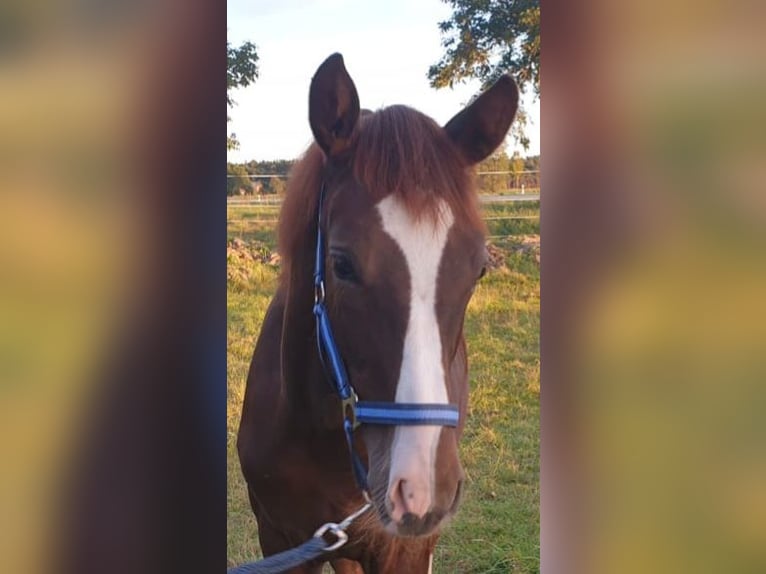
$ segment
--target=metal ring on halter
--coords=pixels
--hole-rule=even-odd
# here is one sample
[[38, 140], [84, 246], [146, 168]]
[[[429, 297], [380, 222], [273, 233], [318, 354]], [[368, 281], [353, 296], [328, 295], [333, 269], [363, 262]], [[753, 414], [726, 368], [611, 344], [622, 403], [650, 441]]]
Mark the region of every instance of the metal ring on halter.
[[325, 301], [325, 287], [323, 279], [315, 284], [314, 301], [315, 304], [322, 303]]
[[323, 535], [329, 531], [337, 537], [337, 540], [332, 544], [323, 549], [324, 552], [329, 552], [337, 549], [344, 545], [348, 540], [348, 536], [341, 526], [335, 523], [326, 523], [319, 528], [314, 534], [314, 538], [323, 538]]
[[356, 405], [358, 401], [358, 397], [352, 388], [351, 395], [347, 398], [342, 400], [342, 415], [344, 419], [348, 419], [352, 426], [354, 431], [361, 423], [356, 416]]
[[337, 540], [322, 551], [329, 552], [337, 549], [344, 545], [348, 540], [348, 536], [345, 530], [360, 516], [372, 508], [372, 504], [368, 493], [363, 491], [365, 502], [366, 503], [339, 523], [327, 523], [321, 526], [314, 534], [314, 538], [322, 538], [325, 533], [330, 532], [336, 536]]

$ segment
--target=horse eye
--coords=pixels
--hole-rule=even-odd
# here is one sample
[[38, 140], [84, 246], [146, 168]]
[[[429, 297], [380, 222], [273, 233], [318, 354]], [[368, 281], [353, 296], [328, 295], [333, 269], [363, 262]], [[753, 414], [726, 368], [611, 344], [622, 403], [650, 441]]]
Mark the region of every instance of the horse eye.
[[336, 278], [345, 281], [357, 282], [358, 278], [352, 262], [347, 257], [340, 255], [332, 255], [333, 263], [333, 272]]

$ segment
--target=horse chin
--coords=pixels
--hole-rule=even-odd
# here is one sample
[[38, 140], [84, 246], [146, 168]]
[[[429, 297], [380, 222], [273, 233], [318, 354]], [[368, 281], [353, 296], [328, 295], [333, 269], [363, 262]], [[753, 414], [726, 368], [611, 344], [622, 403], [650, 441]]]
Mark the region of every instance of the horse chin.
[[379, 519], [376, 526], [390, 535], [405, 538], [415, 538], [428, 537], [437, 534], [446, 523], [450, 520], [457, 510], [459, 502], [459, 491], [453, 504], [446, 512], [435, 510], [429, 511], [424, 517], [418, 517], [411, 513], [405, 514], [401, 522], [397, 523], [392, 520], [382, 500], [373, 501]]
[[404, 538], [415, 538], [428, 537], [438, 533], [444, 521], [444, 517], [440, 517], [430, 514], [422, 519], [405, 517], [400, 524], [395, 524], [391, 520], [385, 528], [386, 532], [394, 536]]

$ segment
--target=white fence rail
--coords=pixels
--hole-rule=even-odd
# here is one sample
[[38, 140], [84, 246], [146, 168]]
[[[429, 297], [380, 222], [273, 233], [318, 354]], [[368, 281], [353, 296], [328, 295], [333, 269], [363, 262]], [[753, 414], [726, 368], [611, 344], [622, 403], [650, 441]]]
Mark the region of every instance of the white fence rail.
[[[505, 171], [487, 171], [477, 172], [477, 185], [480, 190], [489, 191], [493, 193], [517, 193], [521, 194], [534, 193], [539, 193], [540, 187], [540, 170], [527, 170], [513, 171], [507, 170]], [[271, 180], [287, 180], [287, 174], [249, 174], [245, 175], [227, 174], [227, 180], [247, 178], [253, 184], [253, 188], [246, 192], [244, 187], [240, 188], [240, 197], [251, 196], [268, 196], [274, 194]], [[280, 190], [284, 189], [283, 185]]]

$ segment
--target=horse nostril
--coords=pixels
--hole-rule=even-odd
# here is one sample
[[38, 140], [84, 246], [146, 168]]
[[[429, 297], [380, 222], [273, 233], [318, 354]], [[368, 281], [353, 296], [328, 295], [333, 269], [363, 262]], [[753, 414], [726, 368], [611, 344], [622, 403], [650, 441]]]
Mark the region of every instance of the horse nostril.
[[417, 518], [424, 516], [431, 506], [431, 494], [427, 485], [420, 481], [416, 478], [400, 478], [393, 482], [388, 494], [388, 502], [390, 505], [390, 516], [396, 522], [400, 522], [405, 514], [410, 513], [414, 514]]
[[396, 522], [402, 520], [405, 514], [408, 514], [404, 491], [404, 480], [398, 480], [390, 491], [389, 499], [391, 507], [390, 512], [392, 519]]

